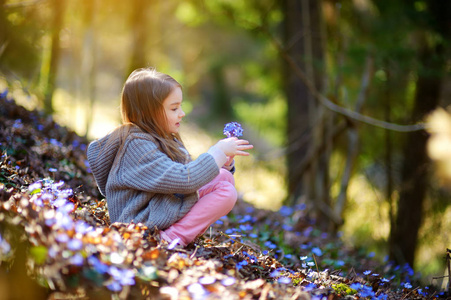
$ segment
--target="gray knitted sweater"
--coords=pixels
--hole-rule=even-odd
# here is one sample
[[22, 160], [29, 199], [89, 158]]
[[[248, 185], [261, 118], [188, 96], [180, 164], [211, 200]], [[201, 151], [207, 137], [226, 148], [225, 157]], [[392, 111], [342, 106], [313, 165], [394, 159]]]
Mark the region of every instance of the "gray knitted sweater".
[[185, 164], [174, 162], [165, 154], [159, 150], [152, 137], [135, 126], [132, 126], [122, 145], [118, 138], [111, 138], [114, 132], [98, 140], [92, 142], [88, 147], [87, 154], [90, 167], [100, 191], [106, 198], [111, 222], [142, 222], [150, 228], [155, 226], [161, 230], [166, 229], [187, 214], [198, 200], [198, 189], [216, 177], [219, 173], [219, 169], [214, 157], [208, 153], [201, 154], [194, 162], [190, 160]]

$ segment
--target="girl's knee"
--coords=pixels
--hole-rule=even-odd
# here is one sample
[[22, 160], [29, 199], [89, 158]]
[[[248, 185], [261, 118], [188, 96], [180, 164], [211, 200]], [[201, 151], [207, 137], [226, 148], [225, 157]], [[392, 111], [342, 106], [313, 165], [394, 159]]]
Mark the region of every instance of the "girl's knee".
[[231, 172], [223, 168], [220, 169], [220, 175], [219, 173], [220, 179], [221, 181], [225, 181], [228, 182], [234, 186], [235, 183], [233, 175]]
[[227, 210], [227, 213], [230, 212], [236, 203], [237, 199], [238, 196], [237, 191], [233, 184], [232, 184], [228, 182], [224, 182], [222, 190], [222, 195], [223, 195], [221, 203], [224, 208], [224, 210]]

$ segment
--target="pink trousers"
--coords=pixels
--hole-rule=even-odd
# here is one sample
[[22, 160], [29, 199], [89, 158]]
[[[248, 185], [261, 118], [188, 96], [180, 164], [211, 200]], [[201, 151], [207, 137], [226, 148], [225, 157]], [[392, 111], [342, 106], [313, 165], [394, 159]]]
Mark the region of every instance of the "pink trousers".
[[169, 243], [179, 237], [180, 241], [179, 244], [186, 246], [200, 235], [204, 233], [208, 228], [211, 225], [223, 216], [228, 214], [235, 205], [237, 198], [237, 192], [234, 185], [234, 177], [229, 171], [221, 168], [218, 176], [199, 190], [199, 200], [184, 217], [164, 231], [161, 232], [161, 237]]

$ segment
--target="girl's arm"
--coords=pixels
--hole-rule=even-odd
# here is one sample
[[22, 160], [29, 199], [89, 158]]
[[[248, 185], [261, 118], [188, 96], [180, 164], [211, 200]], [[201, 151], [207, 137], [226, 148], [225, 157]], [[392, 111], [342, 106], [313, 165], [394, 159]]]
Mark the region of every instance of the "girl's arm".
[[190, 193], [194, 192], [210, 181], [219, 174], [219, 169], [217, 163], [221, 161], [225, 162], [226, 158], [224, 152], [221, 159], [220, 149], [213, 151], [214, 155], [206, 153], [200, 155], [197, 159], [186, 164], [178, 163], [173, 161], [165, 154], [160, 151], [154, 143], [148, 140], [140, 139], [135, 139], [129, 141], [125, 147], [123, 156], [119, 164], [117, 175], [117, 179], [120, 185], [126, 188], [131, 188], [144, 191], [159, 193]]

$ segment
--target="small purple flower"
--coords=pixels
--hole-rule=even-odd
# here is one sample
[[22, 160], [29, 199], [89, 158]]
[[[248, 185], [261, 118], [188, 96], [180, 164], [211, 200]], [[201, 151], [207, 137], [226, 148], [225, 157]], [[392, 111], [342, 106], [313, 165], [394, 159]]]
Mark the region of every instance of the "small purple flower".
[[177, 238], [173, 240], [168, 247], [169, 250], [171, 250], [175, 248], [178, 243], [180, 243], [180, 238]]
[[79, 239], [73, 238], [75, 239], [71, 239], [67, 244], [68, 249], [73, 251], [77, 251], [81, 249], [83, 245], [82, 241]]
[[5, 240], [3, 239], [2, 238], [0, 234], [0, 253], [7, 254], [10, 252], [11, 248], [10, 244]]
[[283, 284], [287, 284], [291, 283], [291, 278], [287, 277], [280, 277], [278, 280], [279, 283]]
[[100, 261], [97, 257], [93, 256], [89, 256], [91, 257], [88, 257], [88, 261], [94, 268], [97, 272], [101, 274], [105, 274], [108, 270], [109, 269], [107, 265]]
[[230, 122], [232, 123], [227, 123], [224, 128], [223, 132], [228, 138], [233, 137], [237, 137], [242, 136], [243, 130], [240, 124], [236, 122]]
[[107, 285], [107, 287], [110, 291], [117, 292], [121, 291], [122, 290], [122, 286], [116, 281], [112, 281], [111, 283]]
[[83, 256], [79, 253], [77, 253], [69, 259], [69, 262], [74, 265], [79, 266], [83, 265], [84, 260]]
[[293, 214], [294, 210], [292, 207], [284, 206], [283, 206], [279, 209], [279, 213], [283, 216], [285, 217], [289, 217]]
[[216, 278], [212, 276], [204, 276], [199, 279], [199, 283], [203, 285], [209, 285], [213, 284], [216, 280]]
[[68, 214], [73, 211], [75, 207], [73, 203], [69, 202], [63, 205], [59, 207], [58, 207], [57, 211], [62, 213], [63, 214]]
[[61, 243], [65, 243], [69, 241], [69, 239], [68, 235], [64, 233], [61, 233], [57, 235], [55, 239], [59, 242]]
[[235, 278], [231, 277], [227, 277], [229, 278], [226, 278], [221, 281], [222, 285], [227, 286], [233, 285], [236, 281]]
[[29, 191], [32, 192], [36, 190], [40, 190], [42, 188], [42, 184], [38, 181], [39, 182], [36, 182], [30, 185], [28, 188]]
[[194, 296], [193, 298], [198, 299], [203, 299], [208, 293], [208, 291], [204, 289], [204, 288], [201, 284], [197, 283], [193, 283], [187, 287], [188, 292]]
[[60, 213], [58, 213], [56, 219], [57, 226], [58, 226], [67, 230], [68, 230], [72, 229], [73, 225], [73, 221], [71, 217], [67, 215], [64, 215]]
[[75, 225], [75, 230], [77, 233], [84, 234], [88, 232], [92, 229], [87, 223], [81, 220], [78, 220]]

